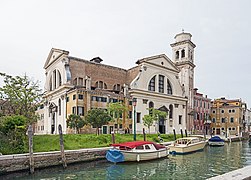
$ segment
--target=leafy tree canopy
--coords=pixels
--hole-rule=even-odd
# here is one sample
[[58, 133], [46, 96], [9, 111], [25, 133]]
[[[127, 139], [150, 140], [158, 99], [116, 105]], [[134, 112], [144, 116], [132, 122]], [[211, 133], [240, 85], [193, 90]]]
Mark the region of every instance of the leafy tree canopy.
[[27, 76], [26, 75], [22, 76], [15, 76], [15, 77], [1, 73], [0, 74], [4, 79], [4, 83], [3, 87], [0, 87], [0, 98], [4, 100], [9, 102], [9, 105], [13, 112], [13, 114], [20, 115], [27, 117], [28, 123], [32, 123], [32, 122], [37, 120], [37, 115], [36, 117], [35, 112], [37, 107], [37, 103], [40, 101], [41, 97], [41, 88], [40, 90], [38, 81], [35, 82]]
[[93, 109], [89, 110], [87, 115], [86, 117], [86, 121], [91, 125], [94, 127], [96, 127], [97, 133], [98, 135], [98, 128], [102, 126], [102, 125], [106, 125], [111, 119], [111, 117], [105, 110], [101, 109]]
[[26, 128], [27, 118], [23, 116], [18, 115], [15, 115], [11, 116], [4, 116], [0, 118], [0, 152], [2, 152], [4, 154], [19, 153], [23, 153], [25, 152], [25, 148]]
[[149, 110], [149, 114], [144, 116], [143, 119], [143, 124], [148, 127], [149, 131], [150, 134], [150, 126], [153, 126], [151, 125], [155, 122], [153, 121], [157, 121], [161, 118], [164, 118], [165, 119], [167, 115], [167, 113], [163, 111], [162, 111], [152, 108], [147, 109]]
[[[116, 120], [116, 124], [119, 124], [119, 120], [123, 113], [123, 112], [128, 110], [128, 109], [124, 104], [120, 102], [115, 102], [117, 103], [109, 103], [108, 106], [108, 111], [111, 116], [112, 116], [112, 120]], [[117, 130], [118, 132], [118, 129]]]
[[80, 117], [81, 116], [74, 114], [72, 114], [68, 116], [67, 121], [67, 127], [72, 128], [70, 129], [74, 129], [78, 132], [76, 133], [80, 133], [80, 129], [85, 125], [87, 124], [85, 120]]
[[27, 118], [23, 116], [15, 115], [13, 116], [5, 116], [1, 117], [0, 122], [0, 131], [5, 134], [9, 134], [8, 133], [15, 130], [16, 128], [21, 129], [25, 129], [26, 121], [27, 123]]

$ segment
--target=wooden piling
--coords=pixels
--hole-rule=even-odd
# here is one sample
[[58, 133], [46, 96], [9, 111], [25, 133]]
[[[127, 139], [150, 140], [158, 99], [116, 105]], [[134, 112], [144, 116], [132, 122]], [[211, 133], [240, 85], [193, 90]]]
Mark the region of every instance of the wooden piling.
[[34, 164], [33, 149], [33, 132], [32, 127], [33, 126], [29, 125], [28, 130], [29, 146], [29, 158], [30, 170], [30, 174], [33, 174], [34, 172]]
[[174, 128], [173, 127], [174, 139], [175, 141], [176, 139], [176, 133]]
[[115, 131], [111, 132], [112, 138], [112, 144], [115, 144], [115, 137], [114, 132]]
[[60, 123], [58, 127], [60, 138], [60, 146], [61, 156], [63, 167], [66, 168], [67, 167], [65, 154], [64, 149], [64, 145], [63, 138], [62, 127]]
[[145, 128], [143, 128], [143, 133], [144, 141], [146, 141], [146, 137]]
[[181, 136], [183, 139], [183, 131], [181, 127], [180, 132], [181, 132]]
[[187, 138], [187, 130], [185, 128], [185, 135]]

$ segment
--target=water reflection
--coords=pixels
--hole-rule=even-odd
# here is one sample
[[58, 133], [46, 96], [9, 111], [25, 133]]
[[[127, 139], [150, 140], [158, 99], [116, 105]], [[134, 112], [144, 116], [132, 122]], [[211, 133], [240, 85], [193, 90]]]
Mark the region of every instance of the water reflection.
[[222, 174], [251, 164], [251, 144], [247, 142], [233, 142], [221, 147], [211, 147], [207, 146], [204, 151], [186, 155], [181, 155], [173, 156], [171, 155], [167, 158], [147, 162], [133, 163], [125, 163], [117, 164], [107, 163], [106, 160], [97, 162], [76, 164], [68, 166], [66, 170], [62, 170], [62, 168], [52, 168], [44, 170], [36, 171], [35, 175], [31, 176], [26, 175], [24, 176], [18, 176], [18, 179], [41, 179], [45, 180], [72, 179], [105, 179], [109, 180], [122, 179], [206, 179], [210, 177]]

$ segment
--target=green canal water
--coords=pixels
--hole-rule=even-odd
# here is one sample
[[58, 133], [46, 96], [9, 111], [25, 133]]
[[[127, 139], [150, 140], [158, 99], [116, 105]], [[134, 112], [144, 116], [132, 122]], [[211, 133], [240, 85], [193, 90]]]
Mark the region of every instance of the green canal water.
[[30, 179], [51, 180], [74, 179], [82, 179], [86, 180], [93, 179], [105, 179], [109, 180], [116, 179], [155, 179], [159, 180], [164, 179], [205, 179], [225, 173], [251, 164], [251, 144], [246, 141], [241, 142], [233, 142], [221, 147], [214, 147], [206, 146], [203, 151], [185, 155], [177, 155], [175, 156], [171, 155], [167, 158], [152, 161], [136, 163], [127, 163], [117, 164], [109, 163], [105, 160], [94, 162], [69, 165], [65, 171], [60, 167], [41, 170], [35, 170], [35, 175], [21, 175], [10, 178], [13, 179]]

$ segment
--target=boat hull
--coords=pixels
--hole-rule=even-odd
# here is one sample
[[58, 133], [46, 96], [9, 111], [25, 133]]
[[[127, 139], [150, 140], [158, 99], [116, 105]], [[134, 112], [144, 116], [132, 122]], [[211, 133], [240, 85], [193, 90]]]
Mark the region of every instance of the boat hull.
[[170, 147], [169, 152], [171, 154], [185, 154], [192, 153], [194, 152], [203, 150], [206, 144], [206, 142], [199, 142], [199, 143], [188, 145], [180, 145], [178, 144], [174, 145], [176, 144], [169, 145], [169, 149]]
[[224, 146], [225, 142], [224, 144], [224, 141], [217, 142], [209, 141], [208, 140], [208, 144], [211, 146]]
[[132, 151], [112, 149], [108, 150], [106, 154], [106, 159], [111, 162], [115, 162], [116, 163], [121, 162], [138, 161], [136, 162], [143, 161], [157, 159], [165, 157], [167, 157], [169, 153], [167, 148], [163, 148], [155, 151]]
[[143, 161], [157, 159], [162, 158], [168, 156], [168, 154], [169, 154], [167, 149], [160, 149], [160, 150], [149, 152], [139, 152], [125, 151], [121, 151], [124, 156], [125, 161]]

